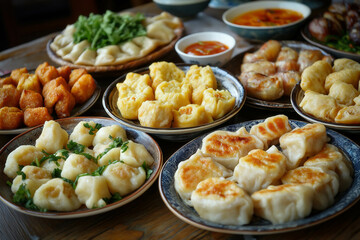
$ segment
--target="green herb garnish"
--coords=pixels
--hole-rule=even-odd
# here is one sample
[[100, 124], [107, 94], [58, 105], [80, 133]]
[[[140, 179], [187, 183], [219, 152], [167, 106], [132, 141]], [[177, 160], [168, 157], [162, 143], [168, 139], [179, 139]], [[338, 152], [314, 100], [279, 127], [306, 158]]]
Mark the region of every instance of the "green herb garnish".
[[146, 174], [146, 179], [149, 179], [151, 175], [153, 172], [153, 170], [147, 165], [145, 161], [144, 161], [142, 165], [142, 168], [145, 170]]
[[103, 200], [107, 203], [105, 204], [110, 204], [115, 202], [121, 200], [122, 198], [119, 193], [115, 193], [109, 198], [103, 198]]
[[22, 205], [31, 210], [45, 212], [48, 210], [46, 209], [40, 208], [34, 204], [34, 203], [29, 190], [27, 189], [25, 184], [21, 184], [19, 188], [15, 194], [14, 193], [13, 199], [14, 203]]
[[67, 143], [67, 148], [71, 151], [77, 154], [84, 152], [85, 146], [81, 144], [75, 142], [71, 140], [70, 140], [68, 144]]
[[95, 127], [93, 127], [88, 123], [84, 123], [83, 126], [89, 129], [89, 133], [90, 135], [94, 135], [96, 131], [100, 129], [102, 126], [102, 125], [97, 123], [96, 122]]
[[52, 173], [52, 178], [61, 178], [61, 174], [62, 170], [58, 168], [55, 168]]

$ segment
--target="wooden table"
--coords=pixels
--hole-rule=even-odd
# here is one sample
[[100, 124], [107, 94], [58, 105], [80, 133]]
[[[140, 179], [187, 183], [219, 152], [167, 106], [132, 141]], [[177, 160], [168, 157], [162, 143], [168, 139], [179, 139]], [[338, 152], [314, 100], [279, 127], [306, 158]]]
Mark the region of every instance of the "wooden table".
[[[238, 236], [206, 231], [192, 226], [179, 219], [167, 209], [160, 196], [156, 182], [152, 187], [141, 196], [132, 202], [124, 206], [107, 213], [84, 218], [64, 220], [43, 219], [26, 215], [13, 210], [0, 201], [0, 239], [167, 239], [171, 238], [178, 239], [300, 239], [360, 239], [360, 202], [356, 204], [349, 210], [333, 219], [321, 224], [298, 231], [274, 235], [244, 236]], [[46, 53], [45, 47], [48, 40], [55, 35], [51, 34], [31, 42], [7, 50], [0, 53], [0, 74], [8, 72], [13, 69], [25, 66], [29, 69], [33, 69], [39, 64], [45, 61], [53, 64]], [[275, 111], [260, 110], [245, 106], [238, 114], [226, 124], [231, 124], [249, 120], [265, 118], [280, 113]], [[173, 153], [185, 143], [173, 142], [156, 139], [162, 148], [165, 161]], [[94, 106], [83, 115], [87, 116], [108, 116], [101, 105], [101, 96]], [[150, 13], [158, 13], [161, 11], [152, 3], [129, 10]], [[208, 8], [202, 16], [220, 19], [223, 11]], [[174, 50], [159, 60], [175, 62], [182, 62]], [[103, 78], [96, 78], [103, 91], [117, 76]], [[0, 148], [15, 136], [14, 135], [0, 135]], [[186, 26], [196, 23], [197, 19], [184, 19], [187, 34], [193, 30]], [[284, 112], [291, 119], [303, 120], [294, 112]], [[360, 140], [358, 135], [346, 133], [344, 134], [359, 144]]]

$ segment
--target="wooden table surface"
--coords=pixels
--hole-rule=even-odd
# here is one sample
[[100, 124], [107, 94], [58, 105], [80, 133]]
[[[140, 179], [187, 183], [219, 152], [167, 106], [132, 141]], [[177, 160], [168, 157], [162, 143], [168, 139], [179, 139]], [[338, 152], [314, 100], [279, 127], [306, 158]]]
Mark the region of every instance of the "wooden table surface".
[[[347, 211], [328, 221], [305, 229], [281, 234], [248, 236], [249, 235], [232, 235], [213, 232], [200, 229], [186, 223], [175, 216], [165, 205], [160, 196], [157, 182], [137, 199], [125, 205], [110, 212], [84, 218], [64, 220], [47, 219], [34, 217], [23, 214], [9, 208], [4, 203], [0, 202], [0, 239], [170, 239], [284, 239], [360, 239], [360, 201]], [[36, 40], [4, 51], [0, 53], [0, 73], [6, 73], [16, 68], [25, 67], [32, 70], [39, 64], [45, 61], [55, 65], [47, 55], [45, 47], [48, 40], [55, 35], [51, 34]], [[232, 119], [226, 125], [254, 119], [262, 119], [282, 112], [255, 109], [245, 105], [241, 111]], [[155, 138], [163, 150], [164, 162], [173, 153], [185, 143], [183, 142], [170, 142]], [[101, 96], [93, 107], [84, 114], [84, 116], [104, 116], [108, 117], [101, 104]], [[148, 13], [159, 13], [160, 11], [153, 2], [130, 10]], [[222, 10], [207, 8], [203, 16], [221, 19]], [[104, 92], [106, 88], [117, 76], [96, 79]], [[159, 59], [174, 62], [182, 62], [173, 49], [169, 54]], [[13, 135], [0, 135], [0, 148], [15, 136]], [[193, 30], [188, 26], [197, 21], [196, 19], [184, 19], [186, 34]], [[284, 112], [291, 119], [303, 120], [294, 112]], [[343, 133], [359, 144], [360, 140], [357, 134]]]

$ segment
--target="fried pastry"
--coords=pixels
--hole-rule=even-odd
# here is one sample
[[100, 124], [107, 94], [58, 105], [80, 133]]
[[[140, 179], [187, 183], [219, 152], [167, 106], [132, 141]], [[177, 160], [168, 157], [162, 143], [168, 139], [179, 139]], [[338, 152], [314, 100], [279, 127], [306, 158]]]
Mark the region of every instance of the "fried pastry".
[[21, 127], [23, 123], [24, 119], [24, 112], [19, 109], [15, 107], [4, 107], [0, 108], [0, 129], [15, 129]]
[[359, 92], [355, 89], [353, 85], [348, 83], [338, 81], [334, 83], [329, 90], [329, 92], [328, 96], [330, 96], [334, 98], [338, 103], [349, 106], [352, 105], [354, 105], [354, 103], [353, 99], [359, 95]]
[[31, 108], [42, 107], [44, 106], [43, 102], [43, 98], [41, 94], [37, 92], [30, 90], [23, 90], [19, 101], [20, 108], [24, 110], [27, 108]]
[[90, 74], [83, 74], [74, 84], [71, 89], [71, 94], [74, 96], [76, 104], [81, 104], [87, 101], [93, 94], [96, 88], [96, 84], [94, 80]]
[[6, 85], [1, 88], [0, 89], [0, 108], [5, 107], [17, 107], [19, 106], [19, 102], [21, 95], [21, 91], [17, 90], [13, 85]]
[[41, 64], [36, 68], [35, 73], [38, 77], [42, 85], [43, 86], [50, 81], [60, 76], [59, 75], [59, 74], [54, 66], [49, 65], [49, 63], [47, 62], [45, 62]]
[[164, 81], [160, 83], [157, 87], [155, 91], [155, 99], [168, 104], [172, 105], [172, 106], [174, 110], [178, 110], [180, 107], [185, 106], [191, 103], [191, 99], [192, 93], [191, 85], [187, 83], [182, 83], [175, 80], [170, 80], [172, 81]]
[[15, 87], [18, 83], [22, 74], [24, 73], [28, 73], [28, 71], [26, 67], [22, 68], [20, 68], [18, 69], [12, 70], [10, 76], [14, 83]]
[[360, 107], [359, 105], [355, 105], [353, 106], [348, 106], [341, 109], [340, 109], [335, 118], [335, 122], [337, 123], [346, 124], [360, 124]]
[[352, 69], [346, 68], [348, 69], [339, 70], [341, 71], [331, 73], [326, 77], [325, 84], [325, 89], [328, 91], [335, 82], [343, 82], [348, 83], [353, 85], [355, 89], [358, 89], [358, 84], [360, 77], [360, 69]]
[[170, 128], [172, 123], [173, 117], [173, 107], [172, 105], [167, 103], [163, 103], [159, 101], [146, 101], [141, 104], [141, 105], [138, 111], [138, 117], [139, 121], [142, 126], [158, 128]]
[[32, 127], [45, 123], [46, 121], [53, 120], [53, 118], [49, 113], [47, 108], [43, 107], [36, 107], [34, 108], [26, 108], [24, 111], [24, 124], [28, 127]]
[[319, 93], [326, 94], [327, 92], [324, 86], [325, 84], [326, 77], [332, 72], [332, 68], [330, 64], [326, 61], [322, 60], [316, 62], [309, 67], [304, 70], [301, 76], [301, 81], [300, 85], [301, 87], [304, 91], [309, 90], [311, 90]]
[[206, 111], [210, 113], [213, 119], [218, 119], [222, 117], [227, 113], [234, 107], [235, 103], [235, 97], [233, 97], [229, 91], [225, 90], [221, 90], [209, 88], [203, 92], [203, 97], [201, 105], [204, 106]]
[[172, 127], [179, 128], [192, 127], [202, 125], [208, 123], [213, 122], [213, 119], [210, 113], [206, 112], [204, 106], [199, 105], [195, 104], [190, 104], [179, 108], [179, 110], [173, 110], [173, 122]]
[[23, 74], [22, 74], [17, 85], [17, 89], [20, 91], [27, 90], [32, 90], [36, 92], [41, 93], [41, 85], [39, 80], [36, 74], [33, 74], [25, 73]]
[[149, 67], [150, 72], [150, 76], [153, 82], [152, 83], [152, 87], [154, 91], [155, 91], [157, 87], [161, 82], [165, 81], [169, 81], [173, 80], [177, 81], [182, 82], [185, 76], [185, 73], [174, 64], [174, 63], [162, 61], [163, 62], [158, 62], [152, 63]]
[[241, 66], [241, 73], [246, 72], [254, 72], [262, 74], [267, 76], [272, 75], [276, 73], [276, 67], [275, 63], [268, 61], [257, 61], [259, 62], [249, 63], [243, 63]]

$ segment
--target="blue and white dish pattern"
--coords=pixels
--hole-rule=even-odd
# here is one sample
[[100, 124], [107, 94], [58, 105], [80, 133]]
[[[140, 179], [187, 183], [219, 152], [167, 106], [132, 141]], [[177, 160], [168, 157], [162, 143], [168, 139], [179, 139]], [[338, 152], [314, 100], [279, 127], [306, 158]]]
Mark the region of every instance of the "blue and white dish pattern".
[[[169, 158], [164, 165], [161, 171], [159, 179], [159, 189], [163, 200], [169, 209], [178, 217], [184, 221], [197, 227], [211, 231], [235, 234], [264, 234], [286, 232], [300, 229], [312, 226], [328, 220], [334, 217], [348, 209], [359, 200], [360, 192], [360, 162], [358, 158], [360, 155], [360, 147], [350, 139], [332, 130], [327, 129], [327, 134], [330, 138], [330, 143], [340, 148], [348, 159], [352, 162], [354, 170], [354, 179], [351, 187], [346, 191], [337, 195], [334, 204], [325, 210], [321, 211], [314, 211], [306, 218], [282, 224], [272, 224], [268, 221], [254, 216], [250, 224], [244, 225], [227, 225], [211, 222], [200, 218], [195, 210], [184, 203], [177, 193], [174, 186], [174, 175], [179, 163], [187, 159], [201, 147], [202, 140], [206, 135], [197, 138], [182, 147]], [[247, 131], [253, 126], [265, 120], [254, 120], [224, 127], [219, 130], [235, 131], [241, 127], [246, 127]], [[289, 120], [290, 124], [292, 128], [301, 127], [308, 123], [294, 120]]]

